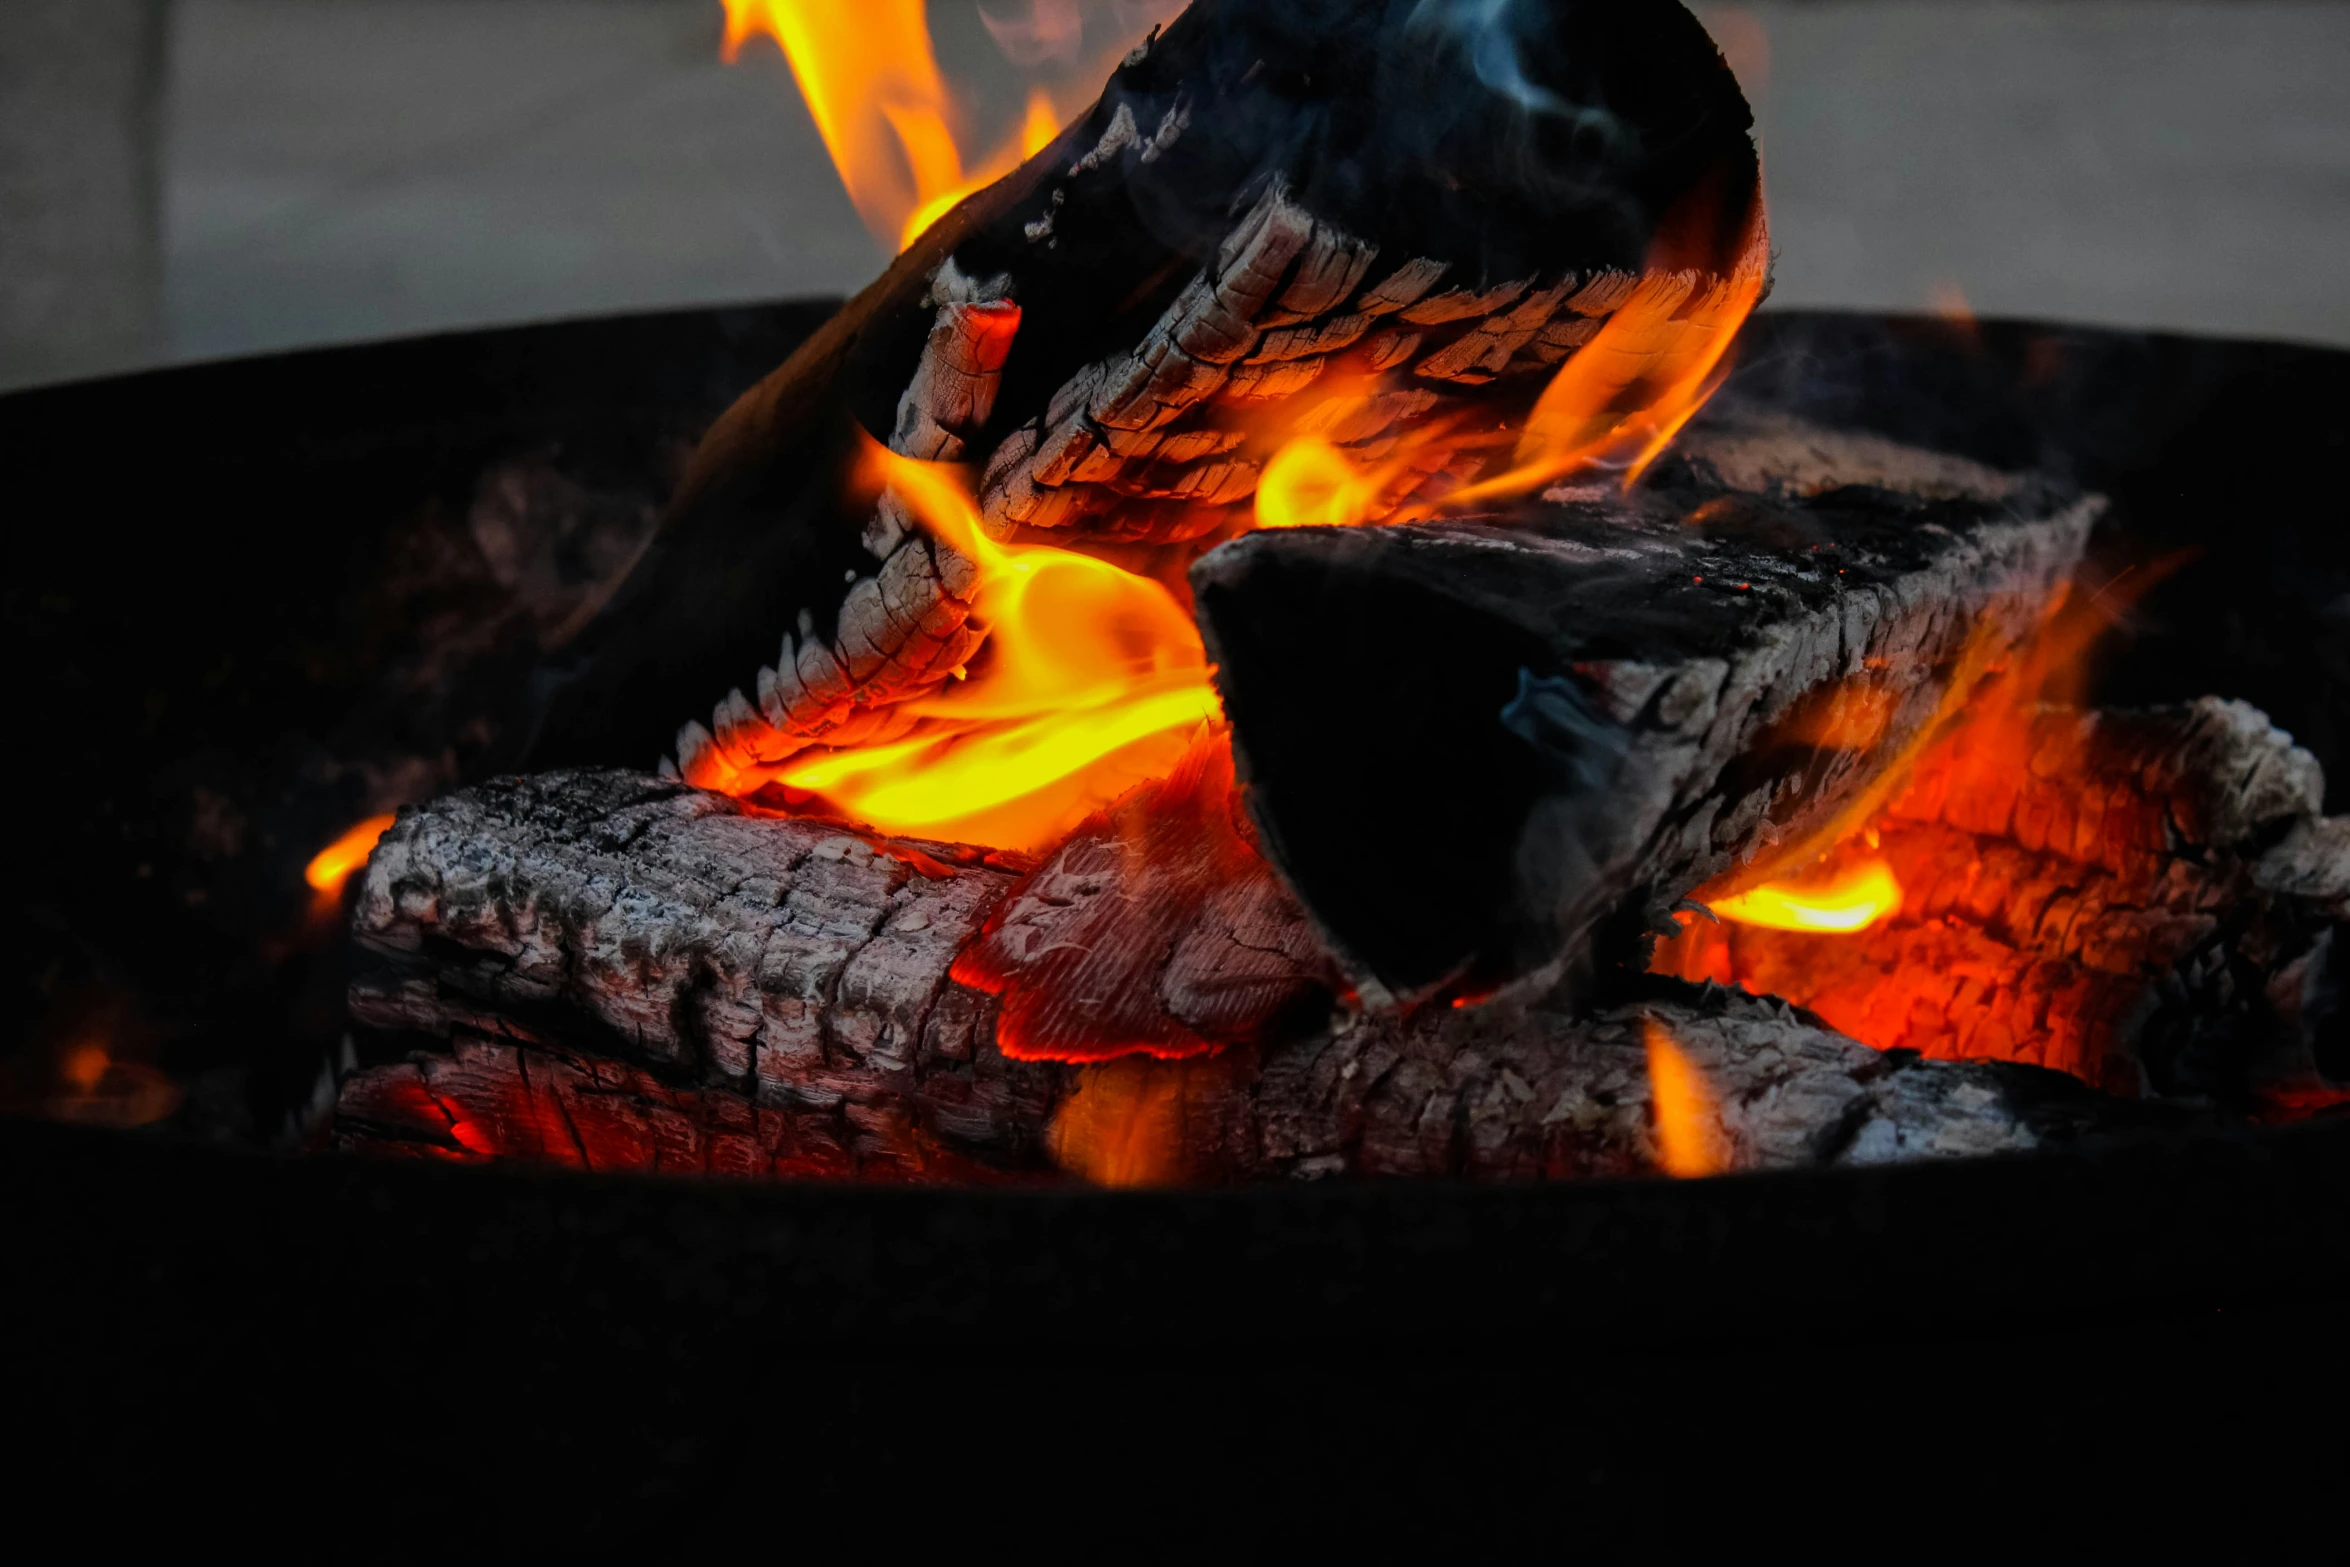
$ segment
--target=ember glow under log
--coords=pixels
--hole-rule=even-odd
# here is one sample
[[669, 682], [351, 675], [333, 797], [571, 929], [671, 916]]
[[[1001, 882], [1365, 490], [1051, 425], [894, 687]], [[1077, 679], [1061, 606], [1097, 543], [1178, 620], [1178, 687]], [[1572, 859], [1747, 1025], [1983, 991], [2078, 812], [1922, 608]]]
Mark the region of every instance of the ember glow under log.
[[2315, 760], [2246, 704], [2209, 699], [2179, 708], [2132, 712], [1997, 706], [1954, 727], [1919, 760], [1900, 791], [1829, 863], [1869, 860], [1896, 876], [1905, 893], [1899, 909], [1864, 933], [1826, 934], [1684, 918], [1684, 929], [1657, 950], [1658, 971], [1789, 998], [1860, 1040], [1940, 1058], [2032, 1061], [2129, 1095], [2148, 1092], [2305, 1106], [2335, 1096], [2313, 1068], [2309, 1006], [2336, 924], [2350, 914], [2350, 821], [2322, 818], [2323, 781]]
[[[1186, 1061], [1128, 1057], [1093, 1067], [1013, 1061], [997, 1046], [1000, 1004], [954, 979], [954, 954], [1015, 897], [1010, 872], [938, 858], [939, 846], [875, 843], [806, 823], [760, 817], [721, 797], [639, 774], [558, 773], [471, 789], [402, 816], [369, 866], [355, 933], [377, 964], [353, 987], [353, 1014], [385, 1059], [344, 1082], [334, 1134], [350, 1150], [459, 1160], [497, 1158], [601, 1170], [918, 1179], [1046, 1179], [1058, 1168], [1114, 1185], [1356, 1174], [1522, 1178], [1641, 1173], [1670, 1167], [1650, 1103], [1649, 1033], [1664, 1028], [1714, 1104], [1701, 1134], [1728, 1170], [2016, 1151], [2130, 1127], [2135, 1113], [2038, 1068], [1889, 1059], [1775, 1003], [1672, 985], [1593, 1013], [1432, 1008], [1410, 1019], [1291, 1012], [1288, 1034]], [[1252, 925], [1228, 906], [1199, 908], [1172, 947], [1189, 983], [1158, 990], [1161, 1005], [1215, 990]], [[1114, 900], [1120, 865], [1095, 869]], [[1237, 972], [1261, 993], [1261, 964]]]

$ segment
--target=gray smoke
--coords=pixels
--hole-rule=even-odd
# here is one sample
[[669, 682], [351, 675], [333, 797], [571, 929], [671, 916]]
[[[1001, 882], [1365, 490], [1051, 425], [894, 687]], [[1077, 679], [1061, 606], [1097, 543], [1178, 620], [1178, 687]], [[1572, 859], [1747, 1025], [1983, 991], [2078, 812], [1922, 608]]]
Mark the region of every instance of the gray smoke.
[[1533, 82], [1526, 74], [1521, 54], [1521, 40], [1527, 25], [1521, 0], [1417, 0], [1406, 24], [1407, 35], [1431, 36], [1453, 43], [1465, 53], [1479, 82], [1512, 100], [1529, 113], [1571, 115], [1576, 111], [1554, 92]]

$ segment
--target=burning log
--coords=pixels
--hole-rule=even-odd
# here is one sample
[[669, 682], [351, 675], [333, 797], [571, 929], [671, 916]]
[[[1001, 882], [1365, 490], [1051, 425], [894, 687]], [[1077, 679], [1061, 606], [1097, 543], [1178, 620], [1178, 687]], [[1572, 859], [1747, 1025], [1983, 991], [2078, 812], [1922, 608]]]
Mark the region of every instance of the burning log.
[[1546, 992], [1567, 972], [1629, 961], [1678, 898], [1735, 867], [1756, 880], [1826, 849], [1904, 756], [1965, 704], [1983, 679], [2029, 643], [2075, 563], [2099, 503], [2038, 481], [1829, 432], [1780, 428], [1691, 438], [1675, 471], [1629, 495], [1560, 492], [1487, 523], [1255, 532], [1222, 547], [1193, 570], [1194, 591], [1248, 796], [1268, 852], [1362, 986], [1403, 998]]
[[[1216, 993], [1221, 975], [1257, 998], [1222, 1055], [1166, 1062], [1136, 1055], [1094, 1066], [1018, 1062], [999, 1048], [999, 1004], [955, 979], [956, 960], [1024, 896], [1052, 898], [1049, 883], [971, 854], [761, 816], [722, 798], [640, 775], [573, 772], [491, 784], [406, 813], [377, 850], [358, 901], [355, 934], [379, 965], [354, 985], [351, 1010], [384, 1060], [342, 1085], [335, 1134], [345, 1148], [433, 1157], [518, 1159], [603, 1169], [964, 1178], [1038, 1177], [1060, 1166], [1110, 1182], [1362, 1173], [1517, 1177], [1652, 1170], [1678, 1146], [1711, 1169], [1851, 1162], [2024, 1148], [2122, 1124], [2120, 1110], [2047, 1072], [1993, 1064], [1928, 1064], [1869, 1050], [1776, 1003], [1670, 986], [1592, 1015], [1436, 1008], [1407, 1019], [1304, 1013], [1318, 969], [1294, 955], [1271, 977], [1245, 930], [1263, 928], [1266, 901], [1205, 906], [1172, 948], [1165, 998]], [[1088, 874], [1114, 884], [1122, 866], [1096, 861]]]
[[[1435, 505], [1481, 482], [1521, 491], [1579, 461], [1644, 462], [1702, 396], [1738, 324], [1763, 292], [1769, 252], [1747, 104], [1703, 28], [1674, 0], [1631, 0], [1603, 7], [1398, 7], [1367, 0], [1201, 0], [1120, 66], [1093, 109], [1017, 171], [939, 220], [880, 278], [712, 429], [642, 565], [547, 687], [533, 758], [539, 764], [649, 760], [666, 744], [688, 780], [736, 794], [809, 792], [789, 776], [805, 753], [886, 745], [906, 737], [984, 650], [988, 577], [964, 542], [942, 537], [895, 491], [845, 506], [840, 481], [866, 437], [906, 459], [971, 465], [978, 523], [992, 540], [1082, 548], [1166, 580], [1262, 508], [1257, 492], [1294, 448], [1348, 474], [1350, 521]], [[673, 728], [686, 702], [722, 693], [708, 723]]]
[[[576, 772], [484, 787], [407, 818], [379, 846], [358, 904], [357, 939], [379, 959], [351, 996], [380, 1063], [343, 1086], [345, 1143], [613, 1167], [1027, 1175], [1055, 1164], [1108, 1182], [1356, 1171], [1493, 1176], [1734, 1168], [2035, 1144], [2121, 1115], [2008, 1063], [1930, 1066], [1877, 1054], [1776, 1003], [1640, 987], [1651, 940], [1695, 891], [1725, 907], [1850, 840], [2046, 626], [2101, 504], [2058, 483], [1782, 423], [1717, 421], [1652, 469], [1716, 382], [1730, 339], [1765, 287], [1769, 247], [1745, 103], [1701, 29], [1674, 2], [1402, 8], [1366, 0], [1204, 0], [1125, 62], [1091, 113], [1011, 176], [960, 206], [710, 432], [656, 541], [551, 689], [537, 759], [622, 760], [685, 681], [742, 682], [677, 736], [667, 782]], [[2310, 827], [2263, 883], [2333, 887], [2324, 834]]]
[[2207, 699], [2171, 709], [2097, 712], [2056, 705], [1999, 710], [1957, 729], [1918, 759], [1899, 794], [1822, 872], [1829, 877], [1863, 857], [1886, 864], [1901, 890], [1900, 906], [1882, 923], [1853, 936], [1694, 921], [1656, 954], [1658, 971], [1786, 996], [1858, 1039], [1947, 1059], [2026, 1060], [2114, 1090], [2307, 1104], [2341, 1096], [2324, 1084], [2311, 1058], [2312, 1007], [2337, 923], [2350, 916], [2350, 820], [2322, 817], [2323, 779], [2317, 761], [2245, 703]]
[[[354, 940], [387, 961], [351, 988], [354, 1023], [384, 1032], [572, 1042], [574, 1062], [612, 1062], [605, 1073], [643, 1098], [667, 1080], [718, 1106], [778, 1105], [767, 1147], [799, 1121], [830, 1129], [852, 1105], [914, 1110], [974, 1147], [1011, 1147], [1051, 1109], [1054, 1072], [1009, 1061], [983, 1045], [981, 997], [948, 981], [951, 963], [1018, 879], [1014, 871], [938, 845], [884, 844], [827, 825], [760, 818], [721, 797], [634, 774], [554, 773], [467, 790], [403, 817], [378, 846], [356, 900]], [[924, 1164], [927, 1155], [893, 1123], [816, 1139], [817, 1158], [851, 1159], [858, 1137], [882, 1140], [858, 1157]], [[408, 1090], [363, 1078], [345, 1093], [346, 1115], [374, 1094]]]

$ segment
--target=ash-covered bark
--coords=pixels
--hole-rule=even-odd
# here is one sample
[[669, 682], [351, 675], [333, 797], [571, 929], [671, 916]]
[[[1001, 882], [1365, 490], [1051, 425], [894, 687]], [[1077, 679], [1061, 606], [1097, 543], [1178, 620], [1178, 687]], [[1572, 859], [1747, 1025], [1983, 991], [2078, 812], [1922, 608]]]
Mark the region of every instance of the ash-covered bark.
[[722, 797], [641, 775], [587, 772], [495, 781], [405, 814], [374, 852], [357, 900], [353, 939], [377, 960], [352, 986], [353, 1021], [386, 1037], [555, 1039], [632, 1069], [631, 1083], [657, 1082], [841, 1118], [840, 1140], [854, 1141], [855, 1104], [903, 1100], [986, 1145], [1011, 1145], [1051, 1107], [1054, 1073], [1007, 1062], [989, 1046], [985, 999], [948, 979], [951, 963], [1016, 877], [945, 846], [882, 843], [820, 824], [757, 817]]
[[1050, 1175], [1054, 1164], [1099, 1178], [1246, 1180], [1348, 1173], [1516, 1179], [1646, 1171], [1655, 1164], [1644, 1033], [1658, 1024], [1710, 1081], [1729, 1168], [1768, 1168], [2024, 1149], [2106, 1124], [2114, 1111], [2027, 1068], [1934, 1064], [1878, 1055], [1773, 1002], [1677, 989], [1593, 1016], [1434, 1008], [1407, 1020], [1339, 1017], [1289, 1038], [1189, 1061], [1122, 1060], [1087, 1068], [1006, 1060], [995, 1039], [993, 1003], [951, 980], [952, 963], [1017, 877], [945, 846], [877, 843], [819, 825], [749, 815], [727, 800], [640, 775], [576, 773], [497, 782], [410, 812], [377, 849], [359, 899], [354, 933], [375, 964], [354, 983], [351, 1005], [375, 1059], [342, 1085], [335, 1136], [345, 1148], [457, 1158], [499, 1158], [601, 1169], [942, 1179]]

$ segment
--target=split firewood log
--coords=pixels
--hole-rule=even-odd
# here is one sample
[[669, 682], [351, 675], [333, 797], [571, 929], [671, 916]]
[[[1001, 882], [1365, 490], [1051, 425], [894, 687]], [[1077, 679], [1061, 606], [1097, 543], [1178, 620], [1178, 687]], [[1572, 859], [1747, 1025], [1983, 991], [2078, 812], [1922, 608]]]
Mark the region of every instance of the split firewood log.
[[1779, 424], [1692, 434], [1672, 467], [1631, 495], [1560, 489], [1498, 517], [1395, 527], [1256, 531], [1224, 545], [1193, 568], [1194, 593], [1249, 802], [1267, 854], [1315, 918], [1359, 988], [1403, 998], [1547, 993], [1563, 979], [1632, 961], [1678, 898], [1733, 871], [1756, 881], [1812, 858], [1877, 803], [1904, 756], [1962, 711], [1981, 682], [2030, 644], [2075, 565], [2101, 502], [2056, 484], [1872, 440]]
[[[649, 552], [610, 606], [541, 685], [533, 762], [647, 762], [669, 744], [688, 779], [742, 794], [803, 748], [885, 741], [915, 721], [907, 707], [978, 653], [972, 561], [917, 526], [892, 494], [851, 505], [843, 481], [861, 430], [906, 457], [970, 464], [989, 532], [1111, 550], [1166, 577], [1244, 522], [1263, 464], [1292, 434], [1316, 434], [1356, 461], [1400, 464], [1376, 509], [1426, 504], [1493, 470], [1575, 450], [1649, 446], [1691, 396], [1764, 286], [1768, 254], [1749, 110], [1715, 46], [1676, 0], [1402, 7], [1379, 0], [1201, 0], [1120, 66], [1096, 106], [1028, 164], [948, 215], [709, 432]], [[1576, 411], [1527, 426], [1561, 366], [1578, 366]], [[722, 692], [708, 725], [676, 723]]]
[[[1057, 899], [1053, 882], [940, 846], [896, 843], [766, 815], [671, 780], [616, 773], [559, 773], [488, 784], [406, 812], [375, 852], [357, 901], [355, 936], [372, 964], [353, 985], [352, 1014], [376, 1059], [342, 1084], [334, 1134], [344, 1148], [432, 1157], [513, 1159], [600, 1169], [972, 1179], [1047, 1177], [1057, 1168], [1115, 1184], [1359, 1173], [1523, 1178], [1684, 1168], [1768, 1168], [2024, 1149], [2129, 1124], [2129, 1111], [2036, 1068], [1879, 1055], [1779, 1003], [1649, 981], [1657, 990], [1586, 1016], [1486, 1007], [1373, 1018], [1330, 1006], [1319, 966], [1290, 942], [1267, 964], [1268, 902], [1205, 904], [1187, 929], [1152, 934], [1170, 954], [1157, 1000], [1185, 1029], [1215, 1028], [1207, 998], [1227, 983], [1255, 999], [1223, 1052], [1176, 1061], [1134, 1055], [1093, 1066], [1013, 1060], [999, 1045], [1000, 1003], [955, 979], [958, 958], [1010, 927], [1020, 898]], [[1105, 884], [1087, 896], [1117, 898], [1121, 863], [1075, 851], [1060, 873]], [[1650, 1103], [1658, 1051], [1672, 1051], [1685, 1080], [1672, 1107]]]
[[1659, 971], [1777, 994], [1816, 1011], [1837, 1028], [1881, 1047], [1917, 1049], [1931, 1058], [2017, 1060], [2053, 1067], [2121, 1094], [2157, 1093], [2304, 1110], [2350, 1097], [2350, 1084], [2330, 1083], [2314, 1059], [2335, 929], [2350, 913], [2350, 819], [2323, 817], [2324, 781], [2318, 761], [2246, 703], [2212, 699], [2138, 712], [2027, 705], [1962, 724], [1919, 757], [1898, 794], [1822, 868], [1827, 879], [1862, 859], [1882, 859], [1901, 887], [1901, 905], [1883, 924], [1849, 936], [1692, 921], [1656, 954]]

